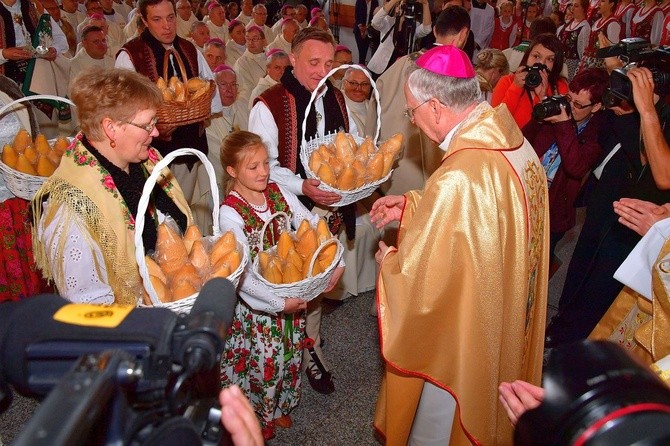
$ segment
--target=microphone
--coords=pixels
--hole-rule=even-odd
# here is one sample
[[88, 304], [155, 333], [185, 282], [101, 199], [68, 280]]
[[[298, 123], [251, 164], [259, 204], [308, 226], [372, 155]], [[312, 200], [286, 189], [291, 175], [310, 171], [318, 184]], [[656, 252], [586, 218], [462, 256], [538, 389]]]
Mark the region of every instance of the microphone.
[[173, 339], [175, 348], [173, 350], [189, 376], [204, 370], [210, 370], [218, 363], [228, 328], [232, 321], [237, 300], [235, 287], [229, 280], [221, 278], [213, 278], [205, 284], [198, 295], [184, 326], [178, 326]]

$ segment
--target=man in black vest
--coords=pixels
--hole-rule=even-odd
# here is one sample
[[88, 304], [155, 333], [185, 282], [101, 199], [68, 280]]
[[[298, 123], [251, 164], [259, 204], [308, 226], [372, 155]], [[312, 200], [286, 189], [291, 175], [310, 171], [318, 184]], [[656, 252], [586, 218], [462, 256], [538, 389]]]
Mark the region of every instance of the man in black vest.
[[[310, 27], [298, 32], [292, 42], [292, 51], [289, 57], [293, 67], [287, 67], [279, 84], [271, 87], [258, 97], [250, 114], [249, 130], [260, 135], [268, 147], [271, 171], [270, 179], [286, 188], [300, 197], [307, 207], [318, 213], [329, 215], [331, 231], [337, 234], [338, 228], [348, 217], [341, 212], [329, 213], [328, 207], [340, 199], [339, 194], [318, 190], [319, 180], [307, 179], [298, 155], [303, 135], [302, 124], [310, 97], [320, 81], [326, 76], [332, 67], [336, 44], [331, 34], [322, 30]], [[343, 129], [354, 135], [358, 132], [349, 116], [342, 93], [327, 81], [325, 88], [318, 96], [313, 107], [309, 110], [305, 132], [307, 138]], [[306, 324], [306, 335], [315, 341], [313, 351], [306, 351], [303, 364], [312, 387], [320, 393], [328, 394], [334, 391], [332, 376], [323, 359], [323, 354], [320, 347], [321, 297], [309, 302]], [[339, 280], [339, 276], [330, 281], [332, 286]]]
[[[177, 52], [183, 61], [187, 78], [198, 76], [207, 79], [215, 79], [204, 57], [192, 43], [176, 35], [176, 9], [174, 0], [140, 0], [138, 8], [146, 27], [142, 34], [126, 43], [117, 55], [115, 66], [136, 71], [148, 77], [154, 82], [163, 75], [164, 54], [169, 49]], [[171, 168], [191, 207], [197, 224], [203, 233], [209, 233], [211, 226], [211, 199], [209, 181], [203, 166], [200, 162], [190, 157], [176, 159]], [[153, 146], [165, 155], [179, 148], [188, 147], [198, 149], [207, 155], [208, 149], [203, 121], [179, 127], [169, 135], [162, 135], [153, 140]], [[173, 55], [168, 58], [168, 79], [173, 76], [182, 77], [177, 62]], [[212, 113], [220, 112], [222, 108], [217, 90], [212, 101]], [[188, 79], [181, 79], [184, 83]]]

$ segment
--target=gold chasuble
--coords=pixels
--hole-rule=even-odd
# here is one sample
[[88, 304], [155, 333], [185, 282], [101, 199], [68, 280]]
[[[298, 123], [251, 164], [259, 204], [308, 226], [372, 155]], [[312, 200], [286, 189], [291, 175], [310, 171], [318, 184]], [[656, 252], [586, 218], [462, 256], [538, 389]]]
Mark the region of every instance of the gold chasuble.
[[519, 379], [540, 385], [547, 300], [549, 226], [546, 177], [537, 157], [504, 105], [494, 109], [482, 102], [447, 138], [440, 147], [446, 152], [440, 166], [427, 180], [424, 191], [408, 191], [401, 220], [397, 246], [388, 250], [381, 263], [377, 289], [381, 347], [386, 369], [377, 404], [375, 426], [386, 438], [386, 445], [406, 445], [425, 380], [453, 394], [457, 404], [450, 444], [512, 445], [512, 427], [498, 399], [498, 384]]
[[602, 339], [611, 341], [619, 344], [648, 366], [670, 355], [670, 240], [666, 240], [653, 267], [651, 274], [652, 280], [652, 302], [627, 286], [624, 287], [611, 306], [590, 335], [589, 339], [598, 340]]
[[[83, 225], [82, 234], [89, 238], [88, 243], [99, 248], [105, 265], [91, 265], [100, 278], [104, 266], [109, 285], [114, 293], [115, 303], [135, 305], [142, 301], [144, 289], [135, 257], [135, 220], [109, 174], [85, 147], [80, 133], [65, 153], [58, 168], [37, 192], [32, 202], [33, 217], [34, 221], [32, 237], [36, 265], [41, 269], [45, 278], [54, 281], [58, 289], [64, 289], [64, 276], [58, 265], [49, 265], [46, 249], [56, 249], [56, 258], [63, 258], [65, 237], [58, 237], [59, 231], [55, 233], [53, 239], [43, 243], [36, 228], [43, 216], [46, 228], [62, 207], [64, 234], [70, 225]], [[192, 215], [181, 189], [170, 170], [166, 167], [157, 182], [186, 216], [188, 225], [193, 224]], [[143, 164], [148, 176], [161, 158], [157, 150], [149, 147], [149, 157]], [[49, 205], [46, 212], [42, 213], [42, 202], [48, 197]]]

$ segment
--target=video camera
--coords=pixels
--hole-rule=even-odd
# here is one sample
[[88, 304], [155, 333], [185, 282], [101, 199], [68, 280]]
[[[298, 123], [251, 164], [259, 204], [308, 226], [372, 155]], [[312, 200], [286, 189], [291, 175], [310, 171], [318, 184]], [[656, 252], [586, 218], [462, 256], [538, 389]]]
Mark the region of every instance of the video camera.
[[543, 385], [545, 392], [544, 401], [536, 408], [525, 412], [519, 419], [515, 430], [514, 441], [515, 445], [534, 446], [552, 446], [579, 445], [583, 446], [664, 445], [670, 444], [670, 389], [652, 372], [631, 358], [619, 345], [606, 341], [585, 341], [553, 350], [550, 355], [547, 367], [544, 372]]
[[649, 42], [641, 38], [627, 38], [612, 46], [599, 49], [595, 55], [599, 58], [617, 57], [624, 62], [624, 66], [613, 70], [610, 76], [610, 86], [603, 97], [603, 104], [607, 107], [619, 106], [623, 100], [632, 105], [634, 100], [631, 82], [627, 75], [629, 70], [634, 67], [645, 67], [651, 71], [655, 87], [655, 92], [660, 95], [667, 93], [670, 86], [670, 47], [662, 47], [651, 49]]
[[9, 384], [26, 396], [47, 396], [15, 442], [16, 446], [31, 445], [64, 446], [98, 444], [131, 445], [162, 445], [220, 444], [223, 433], [216, 404], [219, 391], [218, 365], [237, 299], [234, 286], [226, 279], [212, 279], [204, 285], [189, 314], [176, 314], [165, 308], [135, 308], [124, 306], [98, 306], [73, 304], [55, 295], [44, 295], [2, 305], [0, 312], [0, 383], [5, 390]]
[[554, 95], [546, 98], [536, 105], [534, 107], [532, 111], [532, 117], [539, 122], [543, 121], [549, 117], [561, 114], [561, 106], [565, 107], [568, 116], [572, 116], [572, 112], [570, 104], [566, 97], [561, 95]]

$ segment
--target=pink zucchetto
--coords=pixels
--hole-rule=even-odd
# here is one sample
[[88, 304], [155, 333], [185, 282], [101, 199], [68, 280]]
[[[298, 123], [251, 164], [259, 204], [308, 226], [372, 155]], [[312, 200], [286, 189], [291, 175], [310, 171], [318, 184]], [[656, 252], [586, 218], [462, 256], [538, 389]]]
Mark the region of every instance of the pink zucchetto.
[[472, 64], [465, 52], [451, 45], [441, 45], [433, 48], [427, 51], [416, 60], [416, 64], [420, 67], [434, 73], [446, 76], [458, 78], [474, 78], [476, 74]]
[[318, 7], [313, 7], [310, 12], [310, 16], [314, 17], [317, 14], [322, 12], [322, 9]]
[[240, 25], [244, 26], [244, 23], [239, 20], [235, 19], [234, 19], [229, 22], [228, 27], [229, 32], [233, 32], [232, 31], [236, 26]]
[[234, 73], [235, 73], [234, 69], [228, 65], [222, 64], [213, 69], [213, 73], [217, 73], [226, 71], [230, 71]]
[[222, 6], [221, 4], [215, 1], [214, 1], [207, 6], [207, 10], [210, 11], [216, 7], [221, 6]]
[[287, 56], [286, 52], [283, 50], [279, 48], [273, 48], [267, 52], [266, 56], [268, 59], [275, 55], [276, 54], [280, 54], [286, 56]]
[[338, 44], [336, 47], [335, 51], [336, 53], [342, 51], [343, 51], [351, 53], [351, 51], [348, 47], [344, 45]]
[[264, 35], [264, 32], [262, 28], [255, 24], [246, 28], [246, 32], [255, 31], [257, 31], [263, 35]]
[[223, 46], [225, 46], [225, 42], [222, 39], [218, 38], [211, 38], [205, 42], [205, 45], [213, 43], [217, 43]]
[[105, 20], [105, 18], [103, 14], [99, 13], [94, 13], [88, 16], [92, 20]]

